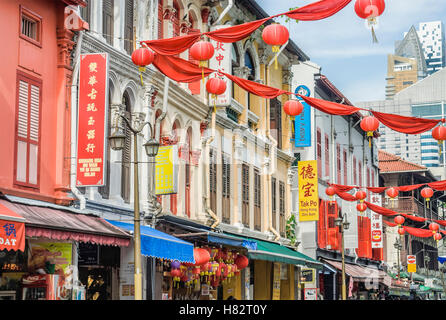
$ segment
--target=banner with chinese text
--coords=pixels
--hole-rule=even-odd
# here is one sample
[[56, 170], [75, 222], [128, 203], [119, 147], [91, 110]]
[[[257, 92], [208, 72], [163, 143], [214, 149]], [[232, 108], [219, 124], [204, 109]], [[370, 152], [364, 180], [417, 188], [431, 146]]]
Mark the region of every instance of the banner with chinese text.
[[[209, 39], [214, 48], [214, 55], [209, 61], [209, 68], [211, 69], [230, 74], [232, 74], [232, 43], [225, 43]], [[231, 104], [232, 92], [232, 84], [226, 77], [221, 78], [226, 82], [226, 89], [225, 93], [217, 97], [216, 106], [222, 107], [227, 106]], [[224, 28], [231, 27], [228, 25], [220, 25], [211, 28], [212, 31]], [[209, 105], [212, 106], [214, 105], [214, 100], [209, 94]], [[213, 73], [209, 78], [218, 76], [218, 73]]]
[[[383, 228], [382, 215], [371, 211], [371, 242], [372, 248], [383, 248]], [[381, 195], [377, 194], [372, 194], [370, 198], [370, 202], [375, 205], [381, 206], [382, 202], [382, 198]]]
[[81, 54], [80, 59], [79, 90], [78, 113], [77, 154], [77, 167], [76, 186], [101, 186], [105, 185], [104, 176], [106, 161], [106, 154], [105, 150], [106, 146], [107, 105], [108, 91], [108, 55], [105, 53], [97, 53], [93, 54]]
[[298, 175], [299, 197], [299, 213], [300, 221], [319, 221], [319, 206], [318, 185], [317, 160], [311, 160], [309, 161], [298, 161]]
[[159, 147], [159, 151], [156, 157], [156, 161], [155, 170], [156, 186], [155, 191], [156, 195], [165, 195], [177, 193], [177, 182], [178, 176], [177, 172], [178, 162], [178, 149], [177, 145], [172, 145], [168, 146], [163, 146]]

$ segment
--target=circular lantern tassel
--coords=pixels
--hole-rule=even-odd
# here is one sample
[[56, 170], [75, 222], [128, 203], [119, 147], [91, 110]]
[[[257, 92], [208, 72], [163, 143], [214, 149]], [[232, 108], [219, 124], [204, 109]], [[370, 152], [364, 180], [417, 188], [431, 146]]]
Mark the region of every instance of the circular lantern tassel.
[[377, 21], [375, 17], [371, 17], [373, 18], [368, 18], [368, 23], [371, 28], [372, 38], [373, 43], [378, 43], [378, 40], [374, 29], [374, 25], [378, 24], [377, 23]]

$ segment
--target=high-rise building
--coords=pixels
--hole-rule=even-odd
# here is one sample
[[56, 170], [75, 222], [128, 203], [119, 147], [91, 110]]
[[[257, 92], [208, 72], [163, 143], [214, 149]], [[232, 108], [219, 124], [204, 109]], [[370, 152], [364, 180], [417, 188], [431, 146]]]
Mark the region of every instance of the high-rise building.
[[428, 73], [431, 74], [443, 68], [446, 64], [446, 60], [445, 51], [446, 47], [444, 26], [441, 21], [434, 21], [430, 22], [423, 22], [419, 24], [418, 36], [422, 45], [423, 50], [428, 69]]
[[386, 99], [392, 99], [397, 93], [424, 78], [428, 75], [427, 70], [427, 66], [422, 47], [418, 34], [414, 26], [412, 26], [409, 31], [405, 34], [403, 40], [395, 41], [395, 53], [388, 55], [388, 66], [386, 92]]

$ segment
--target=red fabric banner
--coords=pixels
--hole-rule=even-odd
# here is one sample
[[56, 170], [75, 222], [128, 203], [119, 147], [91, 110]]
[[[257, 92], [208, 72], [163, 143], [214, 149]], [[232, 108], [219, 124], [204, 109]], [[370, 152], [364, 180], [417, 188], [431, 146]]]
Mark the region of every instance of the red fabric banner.
[[385, 208], [379, 206], [366, 201], [364, 203], [366, 204], [368, 208], [376, 213], [386, 216], [391, 216], [398, 215], [398, 213], [392, 210]]
[[347, 186], [336, 184], [329, 184], [329, 185], [334, 187], [337, 191], [342, 192], [347, 192], [357, 187], [353, 186]]
[[442, 226], [446, 227], [446, 221], [444, 220], [435, 220], [433, 221], [441, 225]]
[[428, 186], [437, 191], [445, 191], [446, 189], [446, 180], [441, 181], [433, 182], [427, 184]]
[[400, 115], [384, 113], [373, 111], [370, 112], [384, 125], [390, 128], [395, 131], [408, 134], [419, 134], [430, 130], [436, 126], [442, 120], [434, 120], [412, 117], [400, 116]]
[[166, 56], [155, 54], [155, 58], [153, 64], [160, 72], [169, 78], [179, 82], [186, 83], [194, 82], [201, 80], [204, 72], [204, 77], [208, 76], [214, 72], [213, 70], [206, 68], [201, 68], [196, 64], [174, 56]]
[[275, 98], [283, 94], [291, 94], [284, 90], [278, 89], [271, 87], [252, 81], [241, 78], [225, 73], [223, 73], [228, 79], [232, 81], [245, 90], [251, 93], [264, 98], [271, 99]]
[[357, 200], [355, 196], [345, 192], [336, 192], [336, 196], [337, 195], [342, 199], [348, 201], [355, 201]]
[[367, 187], [367, 190], [373, 193], [378, 193], [378, 194], [383, 192], [388, 188], [386, 187]]
[[341, 10], [351, 2], [351, 0], [323, 0], [316, 2], [294, 10], [290, 11], [285, 14], [288, 18], [304, 21], [312, 21], [324, 19], [329, 17], [335, 14]]
[[315, 108], [325, 113], [333, 115], [350, 115], [356, 113], [362, 109], [355, 107], [328, 101], [323, 100], [315, 98], [303, 96], [304, 95], [299, 95], [306, 103]]
[[393, 227], [397, 226], [397, 224], [395, 223], [390, 222], [385, 220], [382, 221], [388, 225], [388, 226]]
[[270, 17], [264, 19], [248, 22], [243, 24], [237, 25], [231, 27], [223, 28], [205, 33], [203, 34], [214, 40], [226, 43], [233, 43], [242, 40], [247, 37], [256, 30], [267, 21], [271, 19]]
[[419, 222], [423, 222], [427, 220], [426, 218], [414, 216], [415, 215], [411, 215], [404, 213], [400, 213], [400, 215], [404, 216], [404, 217], [413, 221]]
[[417, 185], [413, 185], [401, 186], [395, 187], [398, 191], [405, 192], [411, 191], [419, 188], [425, 185], [426, 184], [415, 184]]
[[402, 226], [406, 232], [410, 234], [411, 235], [418, 237], [427, 238], [433, 236], [433, 234], [431, 230], [415, 228], [406, 226]]
[[144, 41], [140, 42], [145, 44], [155, 52], [162, 55], [177, 55], [183, 52], [192, 46], [196, 42], [201, 38], [201, 33], [195, 34], [191, 34], [172, 38]]

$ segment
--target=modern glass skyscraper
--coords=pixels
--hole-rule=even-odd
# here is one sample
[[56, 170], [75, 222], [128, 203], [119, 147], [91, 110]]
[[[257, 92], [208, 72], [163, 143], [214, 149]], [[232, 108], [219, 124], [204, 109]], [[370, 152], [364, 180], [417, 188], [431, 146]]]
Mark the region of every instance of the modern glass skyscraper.
[[419, 24], [418, 36], [422, 45], [423, 50], [425, 57], [428, 69], [428, 73], [431, 74], [441, 69], [446, 66], [446, 59], [445, 52], [446, 46], [444, 24], [440, 21], [433, 21], [431, 22], [423, 22]]

